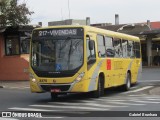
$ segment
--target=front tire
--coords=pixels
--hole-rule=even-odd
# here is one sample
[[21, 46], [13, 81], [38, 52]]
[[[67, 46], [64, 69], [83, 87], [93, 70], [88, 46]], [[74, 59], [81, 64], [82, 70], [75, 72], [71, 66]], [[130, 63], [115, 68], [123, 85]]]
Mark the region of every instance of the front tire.
[[100, 76], [98, 80], [97, 90], [95, 91], [93, 91], [92, 96], [95, 98], [99, 98], [99, 97], [104, 95], [104, 83], [102, 78]]

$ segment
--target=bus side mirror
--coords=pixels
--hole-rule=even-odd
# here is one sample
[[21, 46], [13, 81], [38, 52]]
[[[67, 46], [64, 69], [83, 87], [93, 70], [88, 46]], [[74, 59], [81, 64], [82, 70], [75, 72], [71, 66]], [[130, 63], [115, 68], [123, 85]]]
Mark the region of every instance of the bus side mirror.
[[94, 48], [93, 49], [94, 45], [94, 41], [90, 39], [90, 35], [87, 34], [86, 37], [87, 38], [89, 39], [89, 43], [88, 44], [89, 50], [93, 50]]
[[94, 45], [94, 41], [93, 40], [89, 40], [89, 45], [88, 43], [89, 47], [89, 50], [93, 50], [94, 48], [93, 49]]

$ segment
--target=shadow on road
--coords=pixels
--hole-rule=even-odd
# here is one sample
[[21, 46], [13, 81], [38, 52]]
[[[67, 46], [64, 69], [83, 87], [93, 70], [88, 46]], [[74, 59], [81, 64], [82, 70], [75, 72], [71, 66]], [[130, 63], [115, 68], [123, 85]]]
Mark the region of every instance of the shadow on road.
[[[84, 100], [91, 100], [89, 99], [93, 98], [91, 93], [69, 93], [65, 95], [59, 95], [57, 99], [53, 100], [51, 99], [50, 95], [46, 98], [43, 97], [42, 99], [38, 99], [37, 101], [34, 102], [36, 103], [38, 102], [39, 103], [54, 102], [54, 101], [57, 102], [74, 102]], [[105, 91], [103, 97], [111, 97], [116, 95], [120, 95], [120, 93], [123, 93], [123, 89], [122, 91], [121, 87], [117, 87], [119, 88], [109, 88], [105, 89]], [[95, 99], [97, 99], [96, 97]]]

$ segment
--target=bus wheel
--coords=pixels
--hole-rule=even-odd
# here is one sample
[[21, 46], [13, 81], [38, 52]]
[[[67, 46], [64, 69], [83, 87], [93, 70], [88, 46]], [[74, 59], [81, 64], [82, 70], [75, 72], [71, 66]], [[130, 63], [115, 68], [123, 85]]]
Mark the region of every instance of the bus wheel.
[[99, 97], [104, 95], [104, 83], [102, 78], [100, 77], [99, 76], [97, 89], [95, 92], [94, 90], [92, 94], [94, 95], [91, 95], [95, 98], [99, 98]]
[[131, 86], [131, 76], [129, 72], [127, 74], [126, 81], [125, 86], [124, 84], [123, 90], [126, 91], [130, 90]]
[[53, 100], [57, 100], [58, 96], [59, 95], [55, 93], [51, 93], [51, 99]]

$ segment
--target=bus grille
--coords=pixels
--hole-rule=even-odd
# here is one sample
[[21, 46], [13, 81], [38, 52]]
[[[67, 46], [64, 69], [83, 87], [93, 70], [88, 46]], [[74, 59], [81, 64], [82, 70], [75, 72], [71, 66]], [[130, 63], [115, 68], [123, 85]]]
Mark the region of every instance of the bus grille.
[[59, 85], [55, 86], [49, 85], [41, 85], [41, 88], [46, 91], [50, 91], [52, 89], [59, 89], [63, 92], [64, 91], [68, 91], [70, 87], [70, 85]]

